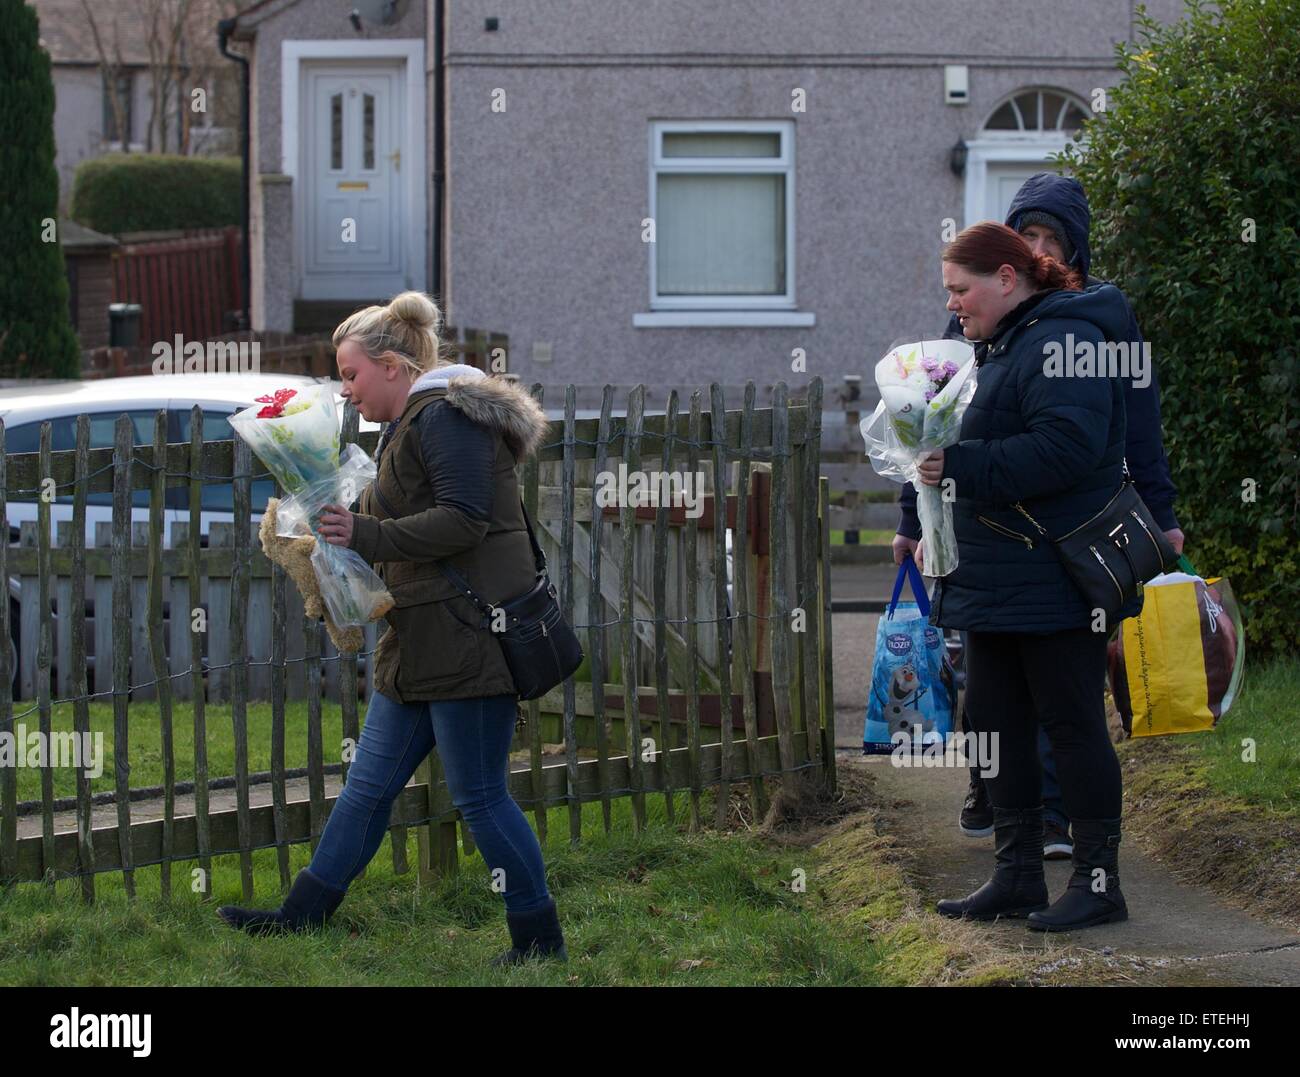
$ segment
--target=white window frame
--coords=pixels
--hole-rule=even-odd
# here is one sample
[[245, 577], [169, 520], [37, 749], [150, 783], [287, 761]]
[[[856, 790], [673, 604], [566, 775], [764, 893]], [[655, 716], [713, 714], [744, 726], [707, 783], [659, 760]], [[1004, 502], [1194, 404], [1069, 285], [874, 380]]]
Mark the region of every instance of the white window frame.
[[[795, 307], [795, 214], [794, 121], [718, 121], [651, 121], [650, 130], [649, 216], [657, 222], [657, 178], [662, 173], [782, 173], [785, 178], [785, 294], [764, 296], [715, 295], [659, 297], [657, 281], [657, 252], [654, 244], [649, 244], [649, 301], [651, 312], [684, 312], [676, 316], [635, 315], [633, 325], [727, 325], [810, 324], [811, 315], [796, 316], [796, 320], [757, 316], [762, 312], [794, 311]], [[715, 158], [663, 157], [663, 134], [688, 133], [738, 133], [778, 134], [781, 152], [775, 158]], [[704, 317], [705, 312], [751, 312], [754, 317]], [[696, 317], [688, 317], [685, 312], [696, 312]]]

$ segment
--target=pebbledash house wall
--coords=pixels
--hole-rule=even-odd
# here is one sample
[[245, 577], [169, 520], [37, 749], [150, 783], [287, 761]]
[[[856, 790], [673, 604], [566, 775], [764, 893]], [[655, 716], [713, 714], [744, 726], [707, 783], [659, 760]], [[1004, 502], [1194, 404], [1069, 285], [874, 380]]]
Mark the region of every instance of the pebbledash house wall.
[[[900, 2], [724, 0], [618, 4], [589, 0], [505, 5], [493, 0], [452, 0], [447, 61], [450, 78], [449, 305], [458, 324], [491, 326], [510, 334], [510, 367], [526, 381], [688, 384], [786, 381], [793, 387], [818, 374], [832, 384], [846, 373], [865, 374], [897, 338], [941, 332], [946, 320], [939, 254], [944, 217], [964, 226], [964, 183], [948, 165], [952, 144], [974, 137], [999, 101], [1021, 87], [1060, 87], [1089, 102], [1093, 89], [1118, 82], [1114, 45], [1131, 35], [1128, 0], [1010, 0], [986, 5], [954, 0]], [[641, 220], [649, 215], [649, 129], [652, 120], [794, 120], [796, 310], [815, 314], [815, 326], [787, 328], [636, 328], [632, 319], [649, 308], [649, 252], [641, 237]], [[955, 107], [944, 102], [944, 64], [969, 66], [970, 104]], [[807, 375], [789, 369], [794, 348], [807, 352]], [[533, 362], [533, 343], [552, 344], [551, 362]], [[806, 89], [806, 113], [791, 112], [792, 89]], [[495, 88], [506, 90], [506, 111], [491, 111]], [[484, 33], [484, 17], [500, 15], [499, 31]], [[1180, 5], [1171, 1], [1152, 13], [1175, 17]]]
[[[527, 382], [761, 383], [869, 373], [874, 360], [901, 336], [937, 333], [946, 319], [938, 256], [945, 217], [964, 225], [965, 182], [949, 169], [952, 144], [975, 138], [997, 103], [1021, 88], [1058, 88], [1089, 102], [1094, 89], [1118, 82], [1114, 45], [1132, 37], [1130, 0], [1005, 0], [987, 8], [958, 0], [830, 0], [794, 5], [778, 0], [529, 0], [446, 0], [447, 171], [444, 305], [451, 323], [508, 332], [511, 369]], [[794, 264], [796, 311], [814, 316], [815, 324], [795, 327], [634, 327], [634, 316], [649, 312], [649, 249], [640, 236], [649, 210], [650, 126], [654, 120], [783, 120], [794, 122]], [[287, 329], [292, 319], [291, 192], [280, 176], [280, 42], [287, 39], [354, 38], [343, 3], [301, 0], [255, 25], [254, 323]], [[424, 37], [426, 70], [432, 68], [431, 0], [388, 28], [368, 28], [365, 37]], [[944, 102], [944, 64], [968, 65], [969, 105]], [[1179, 17], [1182, 0], [1154, 0], [1147, 8], [1162, 21]], [[432, 172], [434, 100], [429, 82], [427, 174]], [[791, 352], [805, 350], [807, 374], [790, 371]], [[795, 87], [806, 90], [806, 112], [790, 110]], [[537, 344], [552, 346], [551, 362], [533, 361]], [[505, 91], [505, 111], [492, 111], [495, 90]]]
[[[415, 39], [425, 42], [423, 73], [427, 147], [431, 146], [432, 100], [431, 51], [426, 3], [414, 0], [392, 26], [366, 25], [362, 34], [356, 33], [347, 17], [353, 5], [337, 0], [272, 0], [241, 11], [236, 37], [250, 61], [250, 111], [252, 131], [250, 141], [250, 317], [258, 330], [292, 330], [296, 283], [293, 199], [297, 192], [282, 168], [283, 124], [296, 124], [299, 118], [282, 116], [282, 43], [286, 41], [368, 41], [390, 39]], [[430, 279], [432, 251], [427, 225], [424, 235], [412, 237], [424, 255], [426, 281]], [[424, 205], [431, 203], [431, 163], [423, 169]]]

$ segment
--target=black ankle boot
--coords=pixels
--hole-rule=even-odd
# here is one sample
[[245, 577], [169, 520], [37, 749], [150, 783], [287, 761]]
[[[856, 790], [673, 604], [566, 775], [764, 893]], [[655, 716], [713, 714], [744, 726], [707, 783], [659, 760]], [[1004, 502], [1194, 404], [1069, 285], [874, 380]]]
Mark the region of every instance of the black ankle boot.
[[513, 943], [512, 947], [492, 960], [492, 966], [517, 965], [530, 958], [541, 956], [554, 956], [563, 961], [567, 961], [568, 957], [554, 899], [539, 909], [522, 912], [506, 912], [507, 925]]
[[331, 888], [307, 869], [302, 869], [297, 876], [282, 906], [275, 910], [255, 910], [232, 906], [221, 906], [217, 911], [222, 920], [229, 925], [257, 935], [308, 930], [322, 926], [342, 901], [346, 891]]
[[1048, 899], [1042, 860], [1043, 840], [1043, 810], [1041, 806], [1033, 809], [1012, 809], [992, 808], [995, 839], [995, 866], [992, 879], [964, 899], [939, 901], [936, 910], [947, 917], [987, 921], [1000, 917], [1021, 917], [1033, 911], [1046, 908]]
[[970, 768], [970, 779], [966, 799], [959, 817], [959, 828], [962, 834], [969, 837], [984, 837], [993, 833], [993, 809], [989, 799], [986, 784], [977, 767]]
[[1033, 913], [1028, 918], [1028, 927], [1041, 931], [1063, 931], [1127, 920], [1128, 914], [1118, 875], [1118, 848], [1121, 836], [1121, 819], [1071, 820], [1073, 840], [1073, 871], [1064, 894], [1045, 911]]

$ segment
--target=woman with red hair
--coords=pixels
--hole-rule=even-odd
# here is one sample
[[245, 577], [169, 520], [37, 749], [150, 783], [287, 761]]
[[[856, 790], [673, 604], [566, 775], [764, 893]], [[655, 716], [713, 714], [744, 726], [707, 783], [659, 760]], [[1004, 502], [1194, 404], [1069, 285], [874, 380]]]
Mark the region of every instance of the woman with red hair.
[[[1035, 930], [1065, 930], [1127, 919], [1118, 876], [1121, 804], [1121, 771], [1106, 728], [1103, 700], [1108, 629], [1068, 575], [1052, 543], [1013, 506], [1021, 503], [1048, 535], [1061, 537], [1102, 510], [1122, 484], [1125, 435], [1123, 388], [1118, 378], [1061, 376], [1060, 364], [1047, 361], [1078, 346], [1119, 339], [1127, 323], [1127, 306], [1119, 290], [1107, 284], [1081, 291], [1078, 274], [1046, 255], [1035, 255], [1020, 234], [1001, 224], [983, 221], [962, 231], [942, 252], [944, 286], [966, 337], [977, 342], [978, 387], [962, 423], [960, 442], [921, 461], [920, 480], [933, 486], [951, 480], [959, 566], [937, 582], [930, 623], [968, 633], [966, 711], [973, 730], [992, 739], [999, 771], [987, 780], [994, 811], [995, 867], [991, 880], [965, 898], [939, 902], [944, 915], [980, 920], [1025, 916]], [[1056, 754], [1062, 798], [1074, 830], [1073, 873], [1064, 895], [1049, 907], [1042, 860], [1043, 816], [1038, 738], [1041, 723]], [[1119, 619], [1140, 612], [1141, 598], [1120, 609]]]

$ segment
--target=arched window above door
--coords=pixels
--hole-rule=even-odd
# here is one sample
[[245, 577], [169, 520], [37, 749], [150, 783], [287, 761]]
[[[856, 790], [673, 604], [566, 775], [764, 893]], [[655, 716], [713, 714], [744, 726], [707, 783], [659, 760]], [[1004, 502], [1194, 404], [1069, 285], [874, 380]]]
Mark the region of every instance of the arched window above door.
[[1021, 87], [997, 104], [976, 136], [963, 144], [966, 151], [964, 208], [966, 225], [985, 219], [1003, 220], [1015, 193], [1029, 176], [1044, 170], [1057, 171], [1052, 158], [1067, 146], [1089, 116], [1089, 108], [1082, 99], [1058, 87]]
[[1059, 135], [1074, 135], [1088, 117], [1088, 108], [1081, 100], [1062, 90], [1049, 88], [1032, 88], [1018, 91], [995, 108], [984, 125], [982, 132], [995, 137]]

